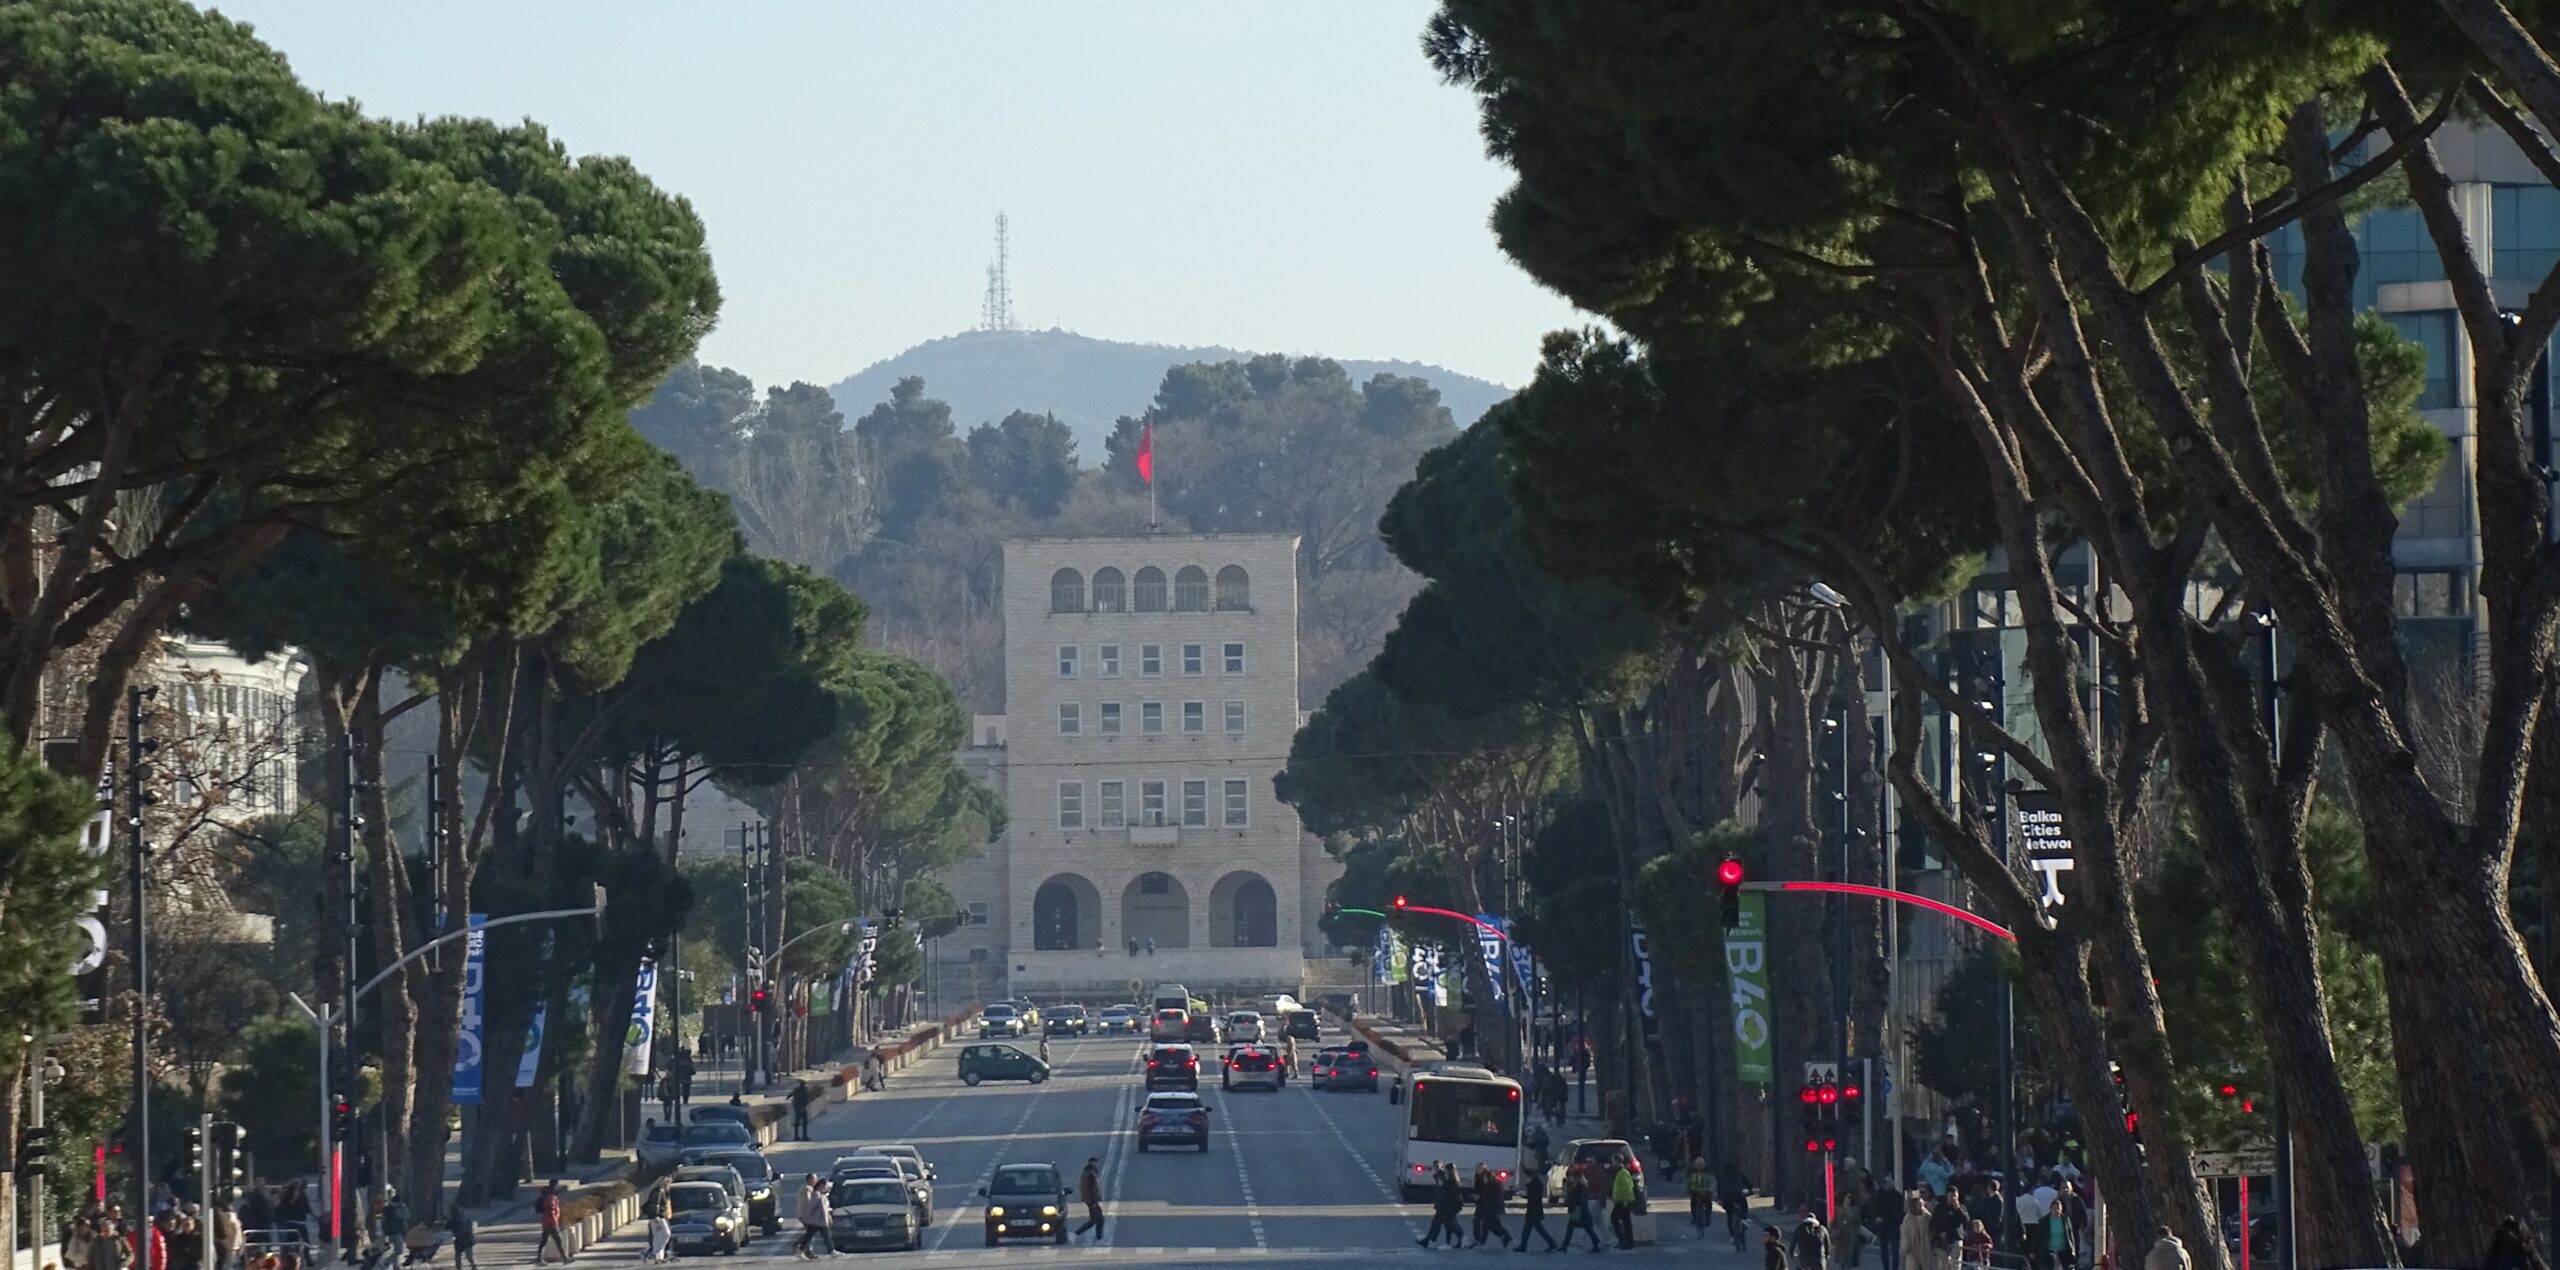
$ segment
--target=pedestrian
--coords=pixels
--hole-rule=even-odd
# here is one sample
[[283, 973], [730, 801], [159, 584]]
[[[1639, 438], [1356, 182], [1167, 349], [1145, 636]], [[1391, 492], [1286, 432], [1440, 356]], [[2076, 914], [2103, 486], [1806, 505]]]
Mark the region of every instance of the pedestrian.
[[213, 1228], [217, 1267], [226, 1270], [235, 1263], [243, 1245], [243, 1230], [236, 1213], [227, 1206], [216, 1206], [209, 1217]]
[[791, 1112], [796, 1140], [809, 1141], [809, 1106], [817, 1096], [814, 1087], [805, 1079], [798, 1082], [790, 1096]]
[[2158, 1228], [2155, 1244], [2146, 1252], [2142, 1270], [2191, 1270], [2190, 1258], [2182, 1243], [2167, 1225]]
[[1620, 1250], [1631, 1250], [1636, 1246], [1632, 1221], [1639, 1195], [1638, 1187], [1629, 1161], [1621, 1161], [1616, 1165], [1610, 1184], [1610, 1220], [1612, 1230]]
[[1544, 1241], [1548, 1251], [1559, 1251], [1560, 1245], [1544, 1225], [1546, 1197], [1545, 1173], [1541, 1172], [1532, 1178], [1524, 1179], [1523, 1229], [1518, 1239], [1517, 1252], [1528, 1253], [1530, 1237], [1534, 1234]]
[[1718, 1171], [1717, 1181], [1718, 1201], [1725, 1211], [1728, 1231], [1736, 1252], [1743, 1252], [1748, 1214], [1749, 1181], [1735, 1163], [1727, 1162]]
[[1144, 948], [1146, 955], [1153, 956], [1156, 951], [1156, 941], [1154, 937], [1150, 936], [1144, 940]]
[[74, 1217], [64, 1230], [59, 1242], [61, 1264], [73, 1270], [91, 1270], [93, 1247], [92, 1226], [86, 1214]]
[[1918, 1193], [1905, 1196], [1904, 1207], [1897, 1232], [1898, 1258], [1888, 1256], [1888, 1270], [1937, 1270], [1932, 1254], [1933, 1248], [1933, 1220], [1925, 1199]]
[[1994, 1177], [1986, 1180], [1968, 1208], [1971, 1219], [1982, 1224], [1987, 1232], [1992, 1234], [1997, 1245], [2000, 1235], [2013, 1212], [2002, 1193], [2000, 1178]]
[[1078, 1186], [1079, 1198], [1087, 1210], [1087, 1221], [1074, 1232], [1078, 1237], [1091, 1230], [1095, 1242], [1099, 1243], [1104, 1236], [1105, 1220], [1100, 1174], [1100, 1161], [1098, 1157], [1090, 1157], [1079, 1177]]
[[1763, 1243], [1764, 1255], [1764, 1270], [1791, 1270], [1786, 1248], [1775, 1226], [1765, 1226]]
[[670, 1062], [669, 1069], [661, 1073], [655, 1082], [662, 1117], [672, 1123], [681, 1123], [679, 1111], [678, 1086]]
[[1470, 1023], [1461, 1026], [1456, 1039], [1456, 1054], [1452, 1056], [1459, 1059], [1465, 1059], [1475, 1049], [1476, 1039], [1475, 1031]]
[[1434, 1179], [1433, 1222], [1417, 1244], [1427, 1250], [1443, 1240], [1454, 1245], [1464, 1242], [1455, 1218], [1463, 1207], [1463, 1198], [1453, 1165], [1435, 1161], [1432, 1175]]
[[566, 1247], [562, 1227], [562, 1183], [555, 1177], [539, 1194], [534, 1206], [540, 1225], [540, 1232], [536, 1253], [536, 1265], [542, 1264], [546, 1249], [557, 1248], [562, 1263], [566, 1264], [573, 1258]]
[[1932, 1199], [1948, 1191], [1955, 1168], [1948, 1160], [1942, 1148], [1933, 1148], [1929, 1155], [1917, 1168], [1919, 1180]]
[[2044, 1270], [2077, 1270], [2078, 1260], [2077, 1234], [2064, 1203], [2058, 1198], [2050, 1203], [2046, 1214], [2029, 1233], [2031, 1255]]
[[1978, 1219], [1969, 1222], [1961, 1248], [1962, 1266], [1968, 1270], [1987, 1270], [1994, 1246], [1994, 1242], [1984, 1222]]
[[295, 1243], [313, 1243], [312, 1210], [302, 1182], [297, 1179], [287, 1183], [275, 1203], [271, 1217], [273, 1227], [292, 1230]]
[[453, 1247], [455, 1270], [478, 1270], [476, 1259], [476, 1221], [457, 1203], [449, 1213], [445, 1227]]
[[119, 1230], [112, 1223], [95, 1227], [90, 1248], [89, 1270], [124, 1270], [129, 1262], [129, 1247]]
[[1835, 1267], [1854, 1267], [1864, 1232], [1857, 1219], [1855, 1209], [1838, 1214], [1832, 1225], [1825, 1229], [1830, 1240], [1831, 1264]]
[[275, 1206], [273, 1198], [264, 1186], [253, 1186], [248, 1189], [238, 1208], [239, 1223], [245, 1233], [258, 1233], [262, 1235], [275, 1225]]
[[1476, 1200], [1474, 1216], [1474, 1247], [1482, 1247], [1488, 1235], [1498, 1237], [1506, 1251], [1511, 1248], [1511, 1238], [1503, 1221], [1506, 1194], [1505, 1187], [1487, 1166], [1479, 1165], [1475, 1175]]
[[652, 1262], [672, 1260], [671, 1202], [669, 1180], [663, 1177], [654, 1182], [642, 1206], [642, 1214], [647, 1221], [647, 1248], [645, 1259]]
[[2502, 1219], [2484, 1260], [2483, 1270], [2548, 1270], [2532, 1239], [2526, 1236], [2517, 1217], [2512, 1215]]
[[1598, 1253], [1601, 1247], [1593, 1214], [1594, 1203], [1591, 1195], [1587, 1171], [1583, 1165], [1577, 1164], [1568, 1169], [1563, 1196], [1567, 1211], [1567, 1226], [1564, 1247], [1569, 1249], [1575, 1230], [1581, 1230], [1590, 1236], [1591, 1252]]
[[816, 1174], [807, 1174], [799, 1213], [804, 1229], [794, 1246], [794, 1254], [802, 1259], [816, 1259], [817, 1254], [812, 1249], [812, 1244], [825, 1245], [830, 1256], [834, 1253], [831, 1244], [827, 1242], [827, 1228], [829, 1213], [827, 1198], [828, 1182]]
[[673, 1072], [677, 1085], [677, 1100], [679, 1113], [689, 1105], [693, 1082], [698, 1069], [688, 1048], [679, 1047]]
[[1931, 1213], [1929, 1246], [1933, 1257], [1934, 1270], [1956, 1270], [1966, 1229], [1969, 1219], [1952, 1186], [1938, 1196], [1937, 1204]]
[[399, 1195], [396, 1187], [386, 1185], [377, 1223], [377, 1234], [385, 1250], [403, 1245], [409, 1225], [409, 1208]]
[[1795, 1270], [1825, 1270], [1824, 1262], [1829, 1244], [1828, 1232], [1808, 1208], [1800, 1208], [1796, 1226], [1788, 1236], [1787, 1249]]

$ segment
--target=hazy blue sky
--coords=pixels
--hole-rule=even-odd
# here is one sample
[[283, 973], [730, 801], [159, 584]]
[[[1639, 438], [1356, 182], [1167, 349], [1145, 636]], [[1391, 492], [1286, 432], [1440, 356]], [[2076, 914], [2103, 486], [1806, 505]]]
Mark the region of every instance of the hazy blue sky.
[[453, 114], [541, 120], [575, 153], [625, 153], [661, 184], [690, 197], [706, 220], [727, 303], [702, 355], [761, 381], [832, 381], [923, 340], [976, 325], [998, 209], [1011, 215], [1013, 289], [1019, 323], [1117, 339], [1427, 361], [1515, 386], [1529, 376], [1541, 333], [1576, 320], [1570, 306], [1527, 280], [1497, 249], [1484, 219], [1507, 174], [1482, 155], [1469, 96], [1440, 84], [1416, 47], [1430, 0], [505, 0], [231, 0], [211, 7], [255, 25], [315, 89], [392, 117]]

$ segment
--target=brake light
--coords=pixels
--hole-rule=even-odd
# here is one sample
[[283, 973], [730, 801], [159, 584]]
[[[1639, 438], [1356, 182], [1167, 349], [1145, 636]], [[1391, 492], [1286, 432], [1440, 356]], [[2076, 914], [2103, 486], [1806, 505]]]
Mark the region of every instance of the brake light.
[[1507, 1091], [1510, 1101], [1518, 1101], [1521, 1096], [1520, 1090], [1514, 1088]]
[[1630, 1167], [1632, 1172], [1639, 1175], [1643, 1173], [1644, 1169], [1640, 1158], [1630, 1158]]
[[1511, 1175], [1509, 1170], [1497, 1170], [1495, 1175], [1498, 1181], [1507, 1182]]
[[1199, 1064], [1196, 1055], [1187, 1059], [1187, 1066], [1195, 1067]]
[[1417, 1163], [1412, 1166], [1412, 1171], [1418, 1174], [1426, 1172], [1428, 1168], [1423, 1164]]

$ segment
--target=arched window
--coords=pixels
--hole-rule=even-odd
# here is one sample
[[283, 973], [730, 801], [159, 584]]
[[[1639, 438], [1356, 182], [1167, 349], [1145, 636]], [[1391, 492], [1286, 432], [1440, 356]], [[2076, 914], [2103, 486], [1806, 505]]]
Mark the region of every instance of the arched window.
[[1161, 612], [1166, 610], [1166, 580], [1162, 570], [1148, 565], [1137, 571], [1134, 578], [1133, 610], [1139, 612]]
[[1273, 886], [1260, 875], [1240, 870], [1222, 878], [1211, 888], [1209, 919], [1211, 945], [1218, 947], [1277, 947], [1279, 942], [1276, 895]]
[[1209, 582], [1207, 573], [1197, 566], [1185, 566], [1176, 573], [1174, 588], [1174, 608], [1178, 611], [1206, 611], [1209, 607]]
[[1251, 608], [1249, 576], [1241, 566], [1231, 564], [1222, 568], [1215, 578], [1215, 608], [1219, 611], [1247, 611]]
[[1121, 902], [1121, 929], [1125, 944], [1138, 947], [1184, 948], [1189, 946], [1189, 900], [1179, 880], [1164, 872], [1149, 872], [1133, 880], [1124, 890]]
[[1034, 945], [1037, 950], [1072, 950], [1082, 947], [1078, 899], [1073, 888], [1062, 880], [1052, 880], [1041, 886], [1035, 895], [1033, 909]]
[[1092, 579], [1091, 603], [1093, 611], [1099, 613], [1119, 613], [1125, 610], [1125, 590], [1124, 575], [1116, 568], [1107, 566], [1096, 571]]
[[1052, 575], [1052, 613], [1079, 613], [1085, 610], [1085, 593], [1082, 575], [1074, 569], [1062, 568]]

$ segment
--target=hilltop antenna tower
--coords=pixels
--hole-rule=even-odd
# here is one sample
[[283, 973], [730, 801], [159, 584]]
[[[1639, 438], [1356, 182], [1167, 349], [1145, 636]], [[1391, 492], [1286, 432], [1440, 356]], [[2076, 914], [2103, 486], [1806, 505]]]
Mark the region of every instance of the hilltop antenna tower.
[[1017, 328], [1007, 271], [1009, 259], [1008, 216], [1000, 212], [996, 219], [995, 258], [987, 270], [987, 285], [982, 307], [981, 329], [1009, 331]]

